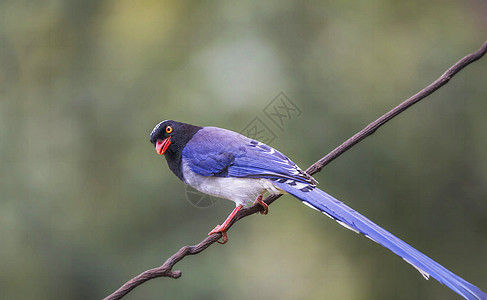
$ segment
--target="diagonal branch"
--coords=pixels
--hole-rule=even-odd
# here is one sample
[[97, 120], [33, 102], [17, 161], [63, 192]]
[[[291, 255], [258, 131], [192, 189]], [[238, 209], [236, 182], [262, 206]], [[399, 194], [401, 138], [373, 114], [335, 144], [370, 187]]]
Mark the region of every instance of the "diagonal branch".
[[[487, 51], [487, 40], [480, 49], [464, 57], [451, 67], [436, 80], [425, 88], [400, 104], [370, 124], [315, 163], [306, 170], [308, 174], [312, 175], [320, 171], [323, 167], [368, 136], [374, 133], [377, 129], [402, 112], [416, 103], [434, 92], [447, 83], [455, 75], [465, 67], [471, 63], [481, 58]], [[221, 233], [217, 233], [207, 237], [197, 245], [191, 246], [184, 246], [176, 253], [166, 260], [162, 266], [153, 269], [147, 270], [127, 282], [121, 287], [103, 300], [109, 300], [120, 299], [138, 286], [147, 281], [159, 277], [165, 277], [178, 278], [182, 275], [180, 270], [172, 271], [173, 266], [186, 256], [197, 254], [204, 250], [221, 238]], [[262, 210], [262, 206], [258, 205], [241, 210], [230, 223], [228, 228], [241, 219]], [[270, 195], [263, 201], [269, 205], [282, 195]]]

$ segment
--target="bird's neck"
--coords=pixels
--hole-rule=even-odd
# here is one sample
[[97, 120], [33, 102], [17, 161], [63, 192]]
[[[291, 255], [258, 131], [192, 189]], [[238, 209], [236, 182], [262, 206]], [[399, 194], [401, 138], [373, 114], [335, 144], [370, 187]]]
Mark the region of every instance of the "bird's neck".
[[182, 163], [182, 155], [181, 151], [176, 152], [174, 151], [166, 151], [165, 156], [169, 168], [180, 180], [184, 181], [182, 170], [181, 161]]
[[198, 131], [204, 127], [201, 127], [189, 124], [184, 124], [184, 126], [182, 127], [177, 140], [171, 141], [172, 143], [171, 145], [164, 154], [170, 169], [180, 180], [184, 181], [182, 170], [182, 151], [186, 145]]

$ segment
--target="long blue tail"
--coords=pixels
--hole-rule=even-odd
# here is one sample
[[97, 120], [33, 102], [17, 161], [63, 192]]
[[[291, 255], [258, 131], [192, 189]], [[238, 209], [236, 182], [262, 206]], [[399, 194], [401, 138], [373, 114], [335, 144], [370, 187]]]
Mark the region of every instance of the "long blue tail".
[[385, 247], [401, 257], [413, 266], [427, 279], [431, 276], [457, 293], [466, 299], [479, 300], [487, 300], [487, 295], [478, 288], [461, 278], [387, 231], [338, 200], [319, 189], [314, 186], [290, 180], [278, 179], [273, 182], [277, 187], [300, 199], [306, 205], [322, 212], [347, 228], [362, 234]]

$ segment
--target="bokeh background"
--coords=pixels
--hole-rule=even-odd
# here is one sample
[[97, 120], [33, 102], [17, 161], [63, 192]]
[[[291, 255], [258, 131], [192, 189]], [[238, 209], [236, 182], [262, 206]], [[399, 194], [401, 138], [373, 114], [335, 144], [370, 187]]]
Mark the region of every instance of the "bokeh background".
[[[148, 139], [154, 125], [167, 118], [198, 124], [218, 126], [239, 131], [257, 116], [277, 137], [272, 144], [305, 168], [373, 120], [434, 80], [458, 59], [480, 47], [487, 37], [487, 6], [484, 0], [406, 1], [194, 1], [3, 1], [0, 5], [0, 299], [98, 299], [108, 295], [127, 280], [145, 270], [159, 265], [182, 246], [197, 243], [234, 208], [234, 203], [222, 200], [207, 208], [198, 208], [187, 200], [185, 186], [168, 170], [165, 160], [156, 154]], [[315, 175], [320, 186], [472, 283], [487, 291], [487, 57], [464, 70], [442, 89], [404, 113]], [[340, 226], [286, 195], [271, 206], [269, 216], [250, 216], [229, 231], [230, 242], [224, 246], [215, 245], [199, 255], [185, 259], [176, 266], [184, 272], [180, 279], [155, 279], [136, 289], [125, 299], [458, 299], [457, 295], [431, 278], [426, 282], [416, 270], [384, 248]], [[282, 91], [302, 111], [279, 128], [262, 111]]]

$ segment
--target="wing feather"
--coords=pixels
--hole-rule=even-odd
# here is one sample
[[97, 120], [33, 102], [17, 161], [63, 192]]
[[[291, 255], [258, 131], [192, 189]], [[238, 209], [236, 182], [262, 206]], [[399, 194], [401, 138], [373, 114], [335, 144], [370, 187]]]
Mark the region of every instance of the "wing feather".
[[303, 171], [287, 157], [278, 151], [267, 145], [257, 141], [248, 138], [235, 132], [215, 127], [205, 127], [196, 134], [188, 143], [183, 150], [182, 155], [184, 160], [193, 172], [203, 176], [251, 178], [284, 178], [309, 183], [317, 183], [312, 177]]

